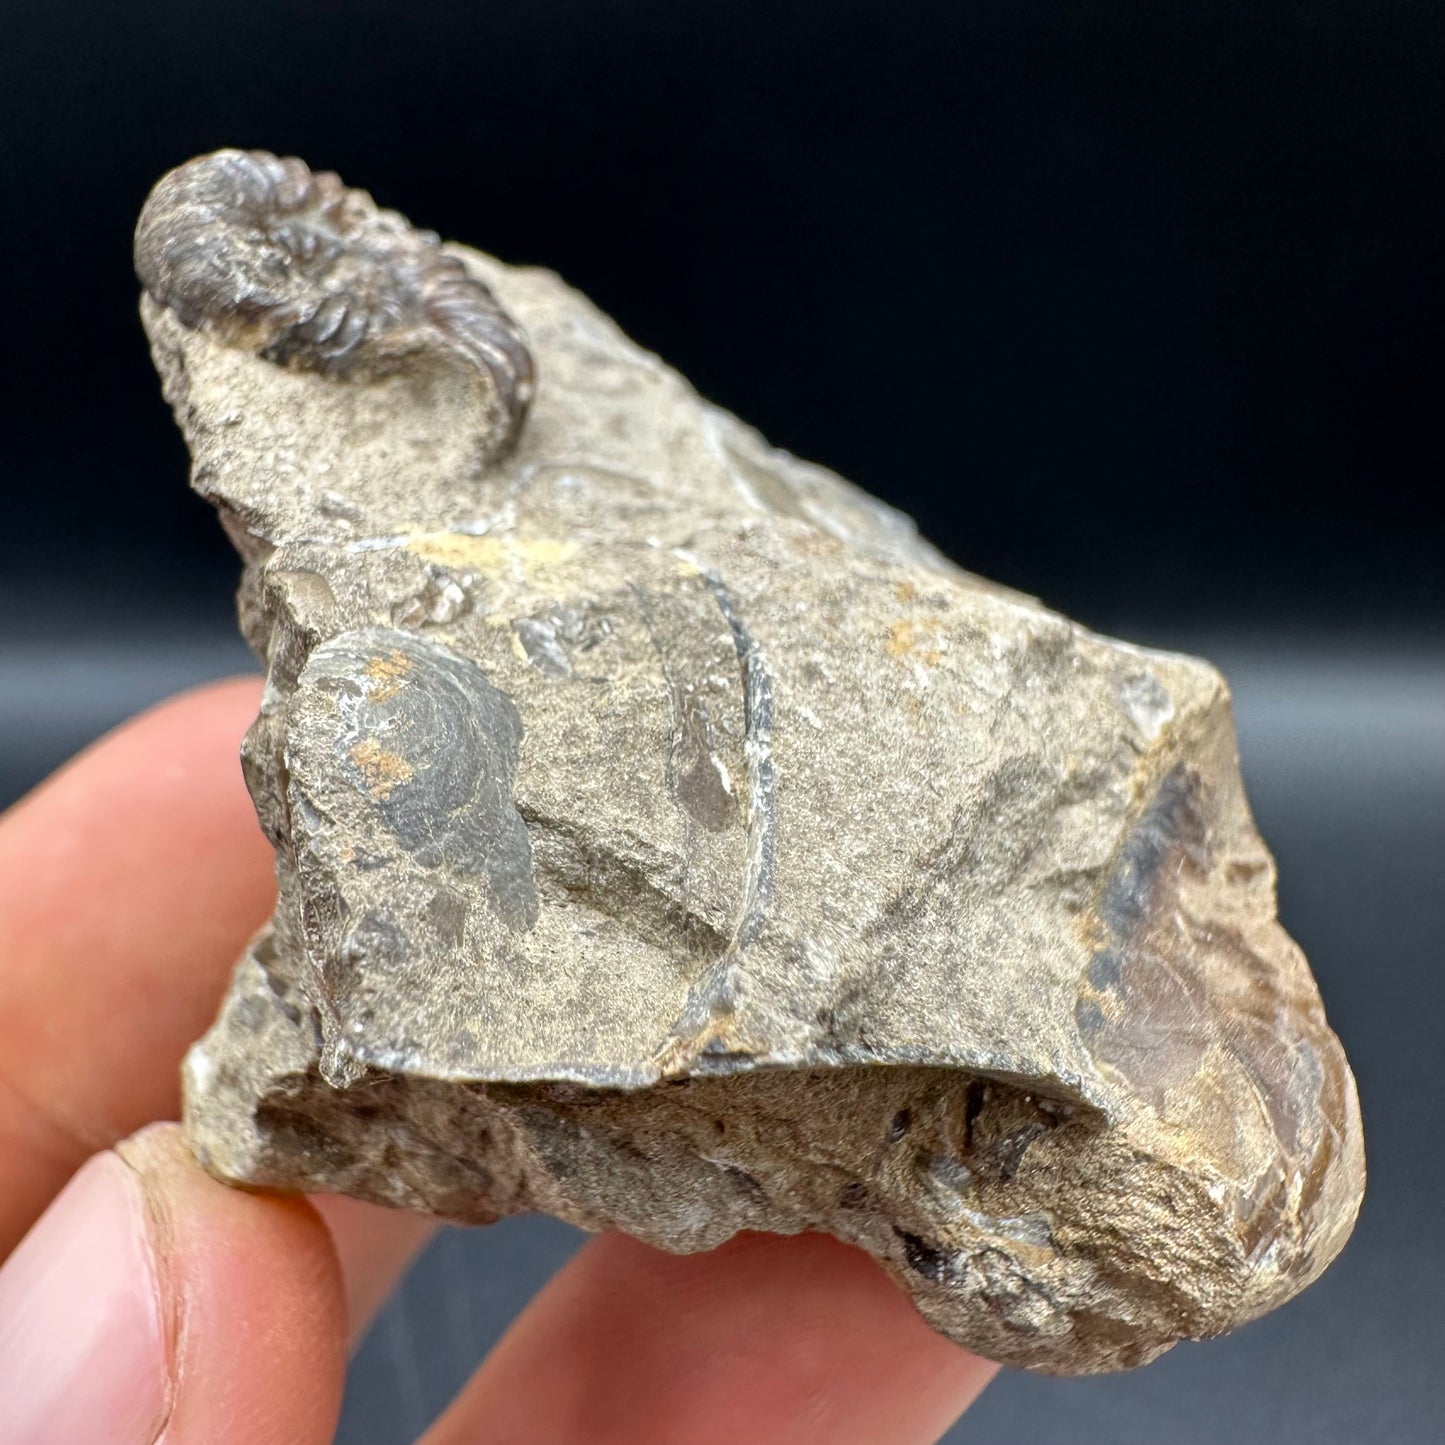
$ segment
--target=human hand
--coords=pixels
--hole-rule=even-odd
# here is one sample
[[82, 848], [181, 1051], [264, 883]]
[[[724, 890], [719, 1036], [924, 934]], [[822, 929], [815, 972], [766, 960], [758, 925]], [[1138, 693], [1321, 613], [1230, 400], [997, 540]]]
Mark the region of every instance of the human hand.
[[[173, 1124], [181, 1054], [210, 1022], [235, 957], [273, 905], [272, 862], [242, 785], [235, 750], [257, 704], [258, 684], [244, 679], [194, 691], [133, 721], [83, 754], [0, 820], [0, 1258], [0, 1445], [318, 1445], [332, 1439], [348, 1350], [431, 1230], [427, 1220], [346, 1200], [284, 1198], [224, 1188], [197, 1169]], [[933, 1333], [870, 1259], [827, 1237], [740, 1236], [712, 1254], [673, 1258], [615, 1233], [591, 1240], [539, 1295], [424, 1439], [426, 1445], [653, 1445], [761, 1442], [765, 1445], [906, 1445], [938, 1439], [995, 1371]]]

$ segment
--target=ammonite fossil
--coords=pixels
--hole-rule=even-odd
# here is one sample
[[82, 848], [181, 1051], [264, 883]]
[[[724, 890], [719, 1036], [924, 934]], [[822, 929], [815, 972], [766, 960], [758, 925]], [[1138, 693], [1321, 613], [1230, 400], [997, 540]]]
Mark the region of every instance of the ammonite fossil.
[[427, 360], [453, 360], [475, 370], [477, 383], [491, 394], [496, 419], [483, 446], [489, 457], [506, 449], [524, 420], [533, 389], [533, 363], [521, 330], [459, 258], [444, 251], [434, 233], [414, 228], [398, 213], [378, 208], [366, 192], [347, 188], [333, 172], [312, 172], [301, 160], [229, 148], [198, 158], [168, 173], [154, 188], [140, 216], [135, 239], [136, 271], [150, 295], [192, 329], [204, 329], [277, 362], [347, 379], [381, 375]]

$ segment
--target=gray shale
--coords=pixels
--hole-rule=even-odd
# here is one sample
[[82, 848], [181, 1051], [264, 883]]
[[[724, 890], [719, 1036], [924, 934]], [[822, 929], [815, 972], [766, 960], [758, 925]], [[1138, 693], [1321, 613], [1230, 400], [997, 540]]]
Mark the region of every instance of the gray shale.
[[534, 1209], [683, 1252], [712, 1248], [739, 1230], [826, 1230], [875, 1256], [938, 1331], [1003, 1362], [1065, 1374], [1126, 1368], [1263, 1314], [1314, 1280], [1348, 1238], [1364, 1184], [1355, 1086], [1301, 953], [1275, 921], [1274, 871], [1241, 792], [1227, 686], [1207, 664], [1097, 637], [1027, 598], [961, 571], [918, 538], [910, 522], [827, 471], [785, 454], [712, 405], [556, 277], [445, 244], [298, 161], [227, 150], [172, 171], [149, 198], [136, 238], [145, 325], [195, 471], [244, 559], [240, 622], [269, 679], [243, 762], [262, 827], [276, 850], [280, 900], [185, 1069], [186, 1127], [197, 1156], [218, 1178], [250, 1186], [333, 1191], [475, 1223]]

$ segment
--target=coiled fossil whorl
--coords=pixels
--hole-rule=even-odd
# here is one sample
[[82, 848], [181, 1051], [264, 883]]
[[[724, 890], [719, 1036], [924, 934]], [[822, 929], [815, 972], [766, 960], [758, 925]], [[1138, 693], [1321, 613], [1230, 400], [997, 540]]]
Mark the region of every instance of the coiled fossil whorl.
[[493, 457], [515, 440], [533, 392], [533, 365], [523, 334], [486, 285], [469, 274], [461, 260], [442, 251], [436, 234], [414, 228], [400, 214], [379, 208], [365, 191], [348, 189], [333, 172], [312, 172], [301, 160], [228, 148], [190, 161], [161, 178], [141, 212], [135, 239], [136, 272], [149, 295], [191, 329], [208, 331], [227, 344], [255, 351], [273, 362], [353, 380], [392, 375], [431, 360], [453, 360], [467, 367], [486, 396], [492, 419], [483, 450]]

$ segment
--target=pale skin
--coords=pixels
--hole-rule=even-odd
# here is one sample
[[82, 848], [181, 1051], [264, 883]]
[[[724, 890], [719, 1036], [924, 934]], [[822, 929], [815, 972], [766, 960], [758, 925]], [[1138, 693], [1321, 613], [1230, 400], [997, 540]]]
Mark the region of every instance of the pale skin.
[[[273, 904], [272, 862], [241, 781], [236, 749], [258, 703], [259, 683], [242, 678], [191, 692], [142, 715], [95, 745], [0, 818], [0, 1258], [0, 1418], [11, 1421], [6, 1445], [54, 1445], [62, 1425], [99, 1445], [324, 1445], [334, 1432], [348, 1350], [430, 1234], [427, 1220], [338, 1198], [301, 1199], [245, 1193], [214, 1183], [187, 1156], [175, 1125], [180, 1058], [212, 1019], [233, 962]], [[737, 1445], [921, 1445], [939, 1438], [986, 1384], [996, 1368], [935, 1335], [870, 1259], [826, 1237], [741, 1236], [711, 1254], [674, 1258], [617, 1234], [592, 1239], [542, 1291], [427, 1434], [422, 1445]]]

